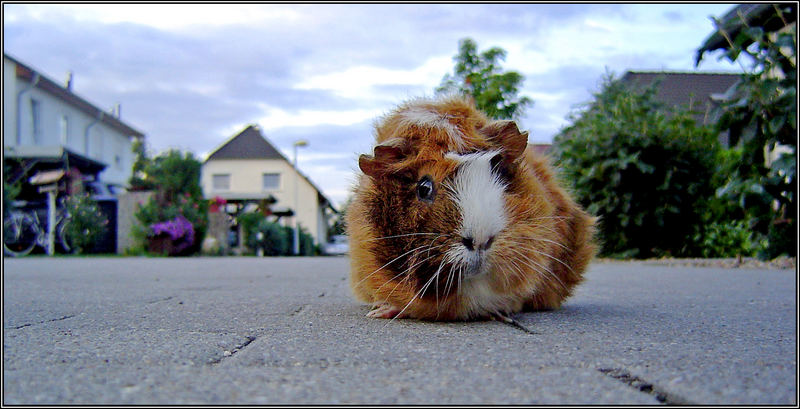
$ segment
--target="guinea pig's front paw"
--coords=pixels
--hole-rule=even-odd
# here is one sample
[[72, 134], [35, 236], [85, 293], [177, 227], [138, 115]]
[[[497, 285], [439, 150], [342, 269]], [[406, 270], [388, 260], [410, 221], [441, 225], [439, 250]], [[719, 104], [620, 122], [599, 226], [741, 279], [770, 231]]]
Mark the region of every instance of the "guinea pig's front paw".
[[402, 318], [405, 316], [400, 314], [402, 310], [398, 308], [393, 306], [386, 302], [373, 304], [373, 309], [365, 315], [366, 317], [373, 318], [380, 318], [389, 319], [398, 318]]

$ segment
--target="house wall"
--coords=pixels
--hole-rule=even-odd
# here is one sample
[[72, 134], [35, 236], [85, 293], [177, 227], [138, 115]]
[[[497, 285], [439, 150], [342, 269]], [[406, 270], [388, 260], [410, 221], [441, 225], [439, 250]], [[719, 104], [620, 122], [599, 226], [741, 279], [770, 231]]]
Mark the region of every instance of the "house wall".
[[8, 145], [8, 140], [15, 138], [16, 105], [15, 101], [17, 92], [17, 84], [15, 80], [15, 64], [4, 57], [3, 63], [3, 134], [4, 146]]
[[[277, 201], [272, 208], [279, 208], [296, 209], [296, 215], [299, 222], [314, 239], [315, 243], [325, 242], [326, 227], [320, 214], [324, 211], [320, 207], [318, 199], [318, 191], [304, 178], [299, 176], [291, 165], [283, 160], [247, 159], [237, 160], [212, 160], [205, 162], [202, 168], [201, 181], [205, 197], [210, 199], [222, 193], [252, 194], [262, 194], [267, 193], [275, 197]], [[264, 173], [280, 173], [280, 184], [279, 189], [263, 190], [262, 177]], [[213, 190], [212, 178], [213, 174], [230, 174], [230, 190]], [[295, 206], [294, 198], [295, 177], [297, 177], [299, 205]], [[294, 222], [293, 218], [286, 218], [284, 222], [290, 224]]]
[[[27, 145], [46, 146], [57, 145], [106, 164], [107, 168], [98, 176], [101, 180], [126, 186], [131, 174], [133, 161], [132, 138], [100, 122], [89, 127], [96, 119], [62, 100], [36, 87], [24, 93], [17, 107], [17, 94], [31, 84], [16, 77], [14, 62], [4, 58], [3, 73], [4, 86], [3, 99], [3, 146]], [[34, 130], [31, 100], [38, 100], [39, 112], [39, 134], [34, 136]], [[16, 114], [20, 111], [20, 140], [17, 142], [17, 121]], [[66, 118], [66, 139], [62, 135], [62, 118]]]

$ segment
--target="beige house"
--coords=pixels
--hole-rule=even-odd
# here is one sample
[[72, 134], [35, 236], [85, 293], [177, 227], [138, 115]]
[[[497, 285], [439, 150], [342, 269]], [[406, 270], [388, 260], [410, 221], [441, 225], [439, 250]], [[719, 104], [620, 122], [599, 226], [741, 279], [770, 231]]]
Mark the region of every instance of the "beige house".
[[[230, 204], [238, 206], [238, 210], [247, 211], [261, 202], [271, 203], [272, 218], [287, 226], [294, 226], [295, 217], [314, 239], [316, 245], [326, 241], [330, 218], [335, 211], [330, 202], [308, 177], [299, 172], [261, 133], [257, 125], [249, 125], [210, 154], [203, 164], [201, 181], [205, 197], [209, 199], [216, 197], [224, 198]], [[295, 186], [297, 186], [297, 194], [295, 197]]]

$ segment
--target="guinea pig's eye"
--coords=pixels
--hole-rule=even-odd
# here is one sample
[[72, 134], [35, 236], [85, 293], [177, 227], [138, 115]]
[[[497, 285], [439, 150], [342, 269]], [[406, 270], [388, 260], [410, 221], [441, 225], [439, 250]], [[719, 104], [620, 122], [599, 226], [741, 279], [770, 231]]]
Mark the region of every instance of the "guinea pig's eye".
[[433, 180], [429, 176], [425, 176], [418, 181], [416, 188], [417, 197], [421, 200], [430, 202], [433, 201], [434, 195], [435, 193]]

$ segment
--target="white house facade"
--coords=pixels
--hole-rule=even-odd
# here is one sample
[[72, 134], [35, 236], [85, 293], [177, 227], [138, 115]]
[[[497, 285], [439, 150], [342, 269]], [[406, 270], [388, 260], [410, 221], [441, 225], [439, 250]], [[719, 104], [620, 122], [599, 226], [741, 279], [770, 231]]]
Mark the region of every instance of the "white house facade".
[[[276, 215], [294, 215], [301, 226], [305, 228], [317, 244], [326, 242], [329, 225], [328, 221], [333, 211], [330, 202], [310, 180], [300, 172], [262, 136], [257, 126], [252, 124], [210, 154], [203, 165], [201, 180], [203, 191], [206, 198], [222, 197], [228, 201], [251, 202], [262, 200], [276, 200], [270, 207]], [[282, 217], [282, 224], [293, 227], [295, 217]]]
[[126, 186], [131, 175], [134, 156], [131, 149], [134, 138], [144, 138], [144, 134], [121, 122], [119, 107], [108, 112], [101, 110], [72, 92], [70, 85], [61, 86], [30, 67], [5, 54], [3, 64], [3, 138], [4, 152], [15, 152], [48, 148], [59, 148], [107, 165], [97, 178], [106, 182]]

